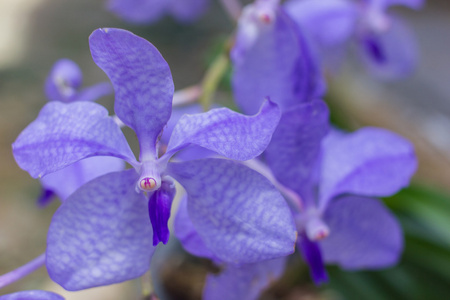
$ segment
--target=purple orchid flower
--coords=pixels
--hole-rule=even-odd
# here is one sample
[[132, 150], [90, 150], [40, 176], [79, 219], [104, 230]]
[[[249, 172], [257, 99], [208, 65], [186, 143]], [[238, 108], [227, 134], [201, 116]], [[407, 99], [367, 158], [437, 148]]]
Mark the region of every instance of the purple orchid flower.
[[22, 291], [14, 293], [1, 296], [0, 295], [0, 300], [63, 300], [65, 299], [61, 296], [51, 292], [38, 290], [29, 290], [27, 291]]
[[409, 74], [416, 64], [417, 58], [417, 47], [412, 33], [402, 20], [388, 12], [391, 6], [401, 5], [414, 9], [420, 9], [425, 1], [421, 0], [360, 0], [356, 1], [348, 0], [324, 0], [320, 1], [310, 0], [289, 0], [285, 6], [287, 11], [308, 36], [319, 56], [330, 66], [339, 64], [343, 56], [349, 41], [354, 40], [363, 60], [371, 72], [383, 78], [397, 78]]
[[279, 1], [273, 0], [258, 0], [244, 8], [242, 15], [239, 21], [235, 45], [231, 52], [234, 70], [232, 80], [233, 91], [237, 105], [247, 114], [255, 113], [265, 97], [270, 97], [284, 110], [305, 101], [309, 101], [324, 94], [325, 85], [317, 66], [316, 59], [311, 54], [297, 26], [279, 5]]
[[[403, 247], [402, 231], [395, 218], [377, 197], [391, 195], [407, 185], [418, 164], [411, 144], [401, 137], [386, 130], [377, 128], [364, 128], [350, 134], [334, 131], [329, 132], [327, 104], [320, 100], [299, 105], [284, 113], [271, 143], [265, 152], [266, 159], [278, 181], [295, 193], [296, 209], [293, 213], [296, 220], [299, 237], [297, 242], [299, 251], [310, 268], [312, 278], [316, 284], [327, 282], [328, 276], [324, 267], [325, 263], [337, 264], [346, 270], [377, 269], [391, 266], [397, 262]], [[244, 265], [226, 264], [223, 272], [218, 275], [208, 275], [204, 293], [204, 299], [235, 299], [252, 300], [275, 279], [282, 275], [286, 259], [280, 259]], [[205, 244], [192, 226], [183, 201], [179, 208], [175, 222], [175, 233], [186, 250], [195, 255], [208, 258], [219, 264], [223, 263]], [[235, 289], [223, 289], [234, 285]], [[249, 282], [256, 283], [244, 285]]]
[[299, 234], [298, 246], [303, 257], [310, 267], [312, 277], [317, 284], [328, 280], [323, 263], [332, 263], [349, 270], [382, 268], [395, 264], [398, 260], [403, 247], [402, 233], [399, 224], [380, 200], [371, 197], [383, 197], [392, 195], [409, 184], [410, 179], [417, 167], [417, 162], [412, 145], [407, 140], [387, 130], [376, 128], [364, 128], [350, 134], [332, 131], [328, 135], [328, 110], [324, 101], [319, 100], [297, 106], [284, 113], [275, 132], [271, 143], [265, 152], [265, 159], [279, 182], [296, 193], [300, 200], [298, 212], [294, 213]]
[[209, 0], [109, 0], [108, 5], [108, 9], [124, 20], [133, 23], [152, 23], [157, 21], [166, 14], [173, 16], [177, 20], [181, 22], [192, 22], [204, 13], [208, 7], [209, 3]]
[[139, 162], [136, 160], [121, 130], [102, 106], [92, 102], [48, 103], [41, 111], [37, 119], [22, 132], [13, 145], [14, 156], [20, 167], [35, 177], [45, 176], [84, 158], [98, 156], [111, 156], [120, 158], [132, 165], [133, 169], [106, 174], [83, 185], [64, 202], [55, 214], [49, 229], [47, 242], [46, 263], [50, 277], [66, 289], [75, 290], [120, 282], [140, 276], [147, 271], [156, 243], [168, 241], [167, 219], [175, 190], [173, 180], [177, 180], [185, 189], [189, 197], [188, 206], [190, 217], [200, 236], [219, 258], [226, 262], [247, 263], [284, 256], [293, 251], [296, 238], [295, 228], [289, 209], [278, 191], [260, 174], [234, 161], [213, 158], [183, 162], [168, 162], [175, 153], [191, 145], [201, 146], [233, 160], [248, 160], [260, 154], [266, 147], [279, 120], [279, 109], [273, 102], [266, 101], [257, 115], [248, 117], [225, 109], [216, 109], [203, 114], [183, 116], [173, 130], [166, 152], [162, 156], [158, 156], [158, 140], [171, 114], [174, 87], [169, 67], [157, 49], [147, 41], [127, 31], [119, 29], [97, 29], [89, 38], [93, 60], [111, 78], [115, 91], [115, 112], [120, 120], [136, 132], [140, 148]]
[[82, 72], [78, 65], [74, 62], [68, 59], [61, 59], [55, 63], [50, 73], [47, 78], [45, 85], [45, 93], [49, 101], [73, 102], [76, 101], [94, 101], [113, 92], [110, 83], [104, 82], [82, 89], [81, 90], [82, 80]]

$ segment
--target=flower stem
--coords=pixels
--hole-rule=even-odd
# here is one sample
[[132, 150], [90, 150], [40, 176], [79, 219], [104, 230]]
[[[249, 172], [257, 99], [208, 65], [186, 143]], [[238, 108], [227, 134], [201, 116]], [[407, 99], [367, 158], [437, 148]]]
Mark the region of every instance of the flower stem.
[[33, 272], [45, 264], [45, 253], [44, 253], [39, 256], [33, 260], [22, 266], [12, 271], [1, 276], [0, 277], [0, 289], [24, 277]]
[[229, 64], [229, 59], [227, 54], [223, 53], [214, 60], [211, 66], [206, 73], [203, 79], [202, 84], [202, 89], [203, 91], [199, 100], [203, 107], [204, 111], [208, 111], [211, 104], [211, 100], [221, 80], [225, 74], [228, 68]]

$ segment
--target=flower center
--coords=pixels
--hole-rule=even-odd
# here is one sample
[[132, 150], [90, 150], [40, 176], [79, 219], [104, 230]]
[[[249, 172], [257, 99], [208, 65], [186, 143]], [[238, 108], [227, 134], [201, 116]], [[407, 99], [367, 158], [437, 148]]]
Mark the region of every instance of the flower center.
[[146, 161], [142, 162], [140, 171], [140, 177], [136, 185], [136, 189], [146, 192], [151, 192], [157, 190], [161, 187], [161, 179], [160, 172], [157, 161]]

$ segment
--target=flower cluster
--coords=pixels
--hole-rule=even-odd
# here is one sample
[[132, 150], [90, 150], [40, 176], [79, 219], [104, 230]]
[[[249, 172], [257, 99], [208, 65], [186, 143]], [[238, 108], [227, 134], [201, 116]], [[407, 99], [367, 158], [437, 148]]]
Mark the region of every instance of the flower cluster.
[[[116, 283], [140, 277], [149, 270], [150, 262], [157, 245], [169, 242], [172, 203], [183, 194], [174, 221], [174, 233], [188, 252], [207, 258], [224, 268], [219, 275], [208, 275], [203, 299], [255, 299], [272, 281], [283, 274], [288, 256], [297, 250], [309, 267], [313, 281], [318, 285], [329, 280], [324, 264], [336, 264], [347, 270], [383, 268], [397, 263], [403, 248], [402, 231], [396, 219], [378, 198], [392, 195], [408, 184], [417, 167], [417, 162], [412, 144], [402, 137], [385, 129], [366, 127], [349, 134], [330, 125], [328, 106], [323, 100], [327, 89], [321, 69], [331, 50], [354, 39], [368, 63], [390, 76], [402, 75], [410, 68], [415, 57], [396, 35], [410, 38], [386, 9], [398, 1], [292, 0], [281, 6], [279, 0], [257, 0], [243, 8], [230, 54], [233, 67], [232, 92], [237, 105], [245, 115], [226, 108], [216, 108], [202, 113], [172, 114], [174, 85], [168, 64], [152, 44], [126, 30], [111, 28], [96, 29], [90, 36], [89, 43], [93, 61], [109, 76], [115, 95], [114, 116], [94, 100], [111, 92], [110, 83], [102, 83], [81, 90], [81, 71], [75, 63], [67, 59], [56, 62], [44, 86], [49, 102], [43, 107], [35, 121], [25, 128], [13, 144], [13, 154], [19, 166], [35, 178], [40, 178], [44, 192], [38, 203], [43, 205], [55, 194], [61, 199], [61, 205], [53, 217], [48, 233], [46, 254], [22, 271], [27, 274], [37, 264], [45, 262], [50, 278], [66, 289], [71, 291]], [[111, 0], [108, 7], [117, 14], [131, 22], [153, 22], [167, 12], [182, 21], [192, 20], [205, 10], [208, 1], [127, 1]], [[5, 299], [62, 299], [57, 295], [42, 291], [25, 291], [0, 298]], [[139, 146], [139, 156], [137, 160], [121, 129], [125, 125], [135, 132]], [[422, 1], [400, 1], [404, 5], [419, 9]]]

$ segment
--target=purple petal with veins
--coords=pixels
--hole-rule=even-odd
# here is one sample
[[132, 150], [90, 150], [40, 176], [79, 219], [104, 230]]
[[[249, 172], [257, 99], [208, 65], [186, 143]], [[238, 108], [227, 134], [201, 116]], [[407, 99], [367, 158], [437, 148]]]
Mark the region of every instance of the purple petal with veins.
[[296, 238], [296, 232], [291, 213], [284, 199], [268, 180], [258, 173], [236, 162], [220, 159], [206, 159], [179, 163], [169, 163], [167, 173], [177, 180], [185, 189], [188, 195], [188, 209], [190, 218], [205, 245], [220, 259], [225, 262], [236, 263], [250, 263], [285, 256], [293, 252]]
[[404, 138], [385, 129], [367, 127], [350, 134], [344, 135], [339, 138], [324, 139], [323, 156], [321, 167], [321, 181], [319, 187], [319, 200], [321, 209], [324, 209], [332, 197], [342, 194], [348, 193], [365, 196], [390, 196], [408, 184], [417, 167], [417, 161], [412, 144]]
[[157, 139], [171, 115], [174, 86], [169, 66], [157, 49], [148, 41], [125, 30], [112, 28], [96, 29], [89, 38], [91, 52], [95, 63], [106, 73], [111, 80], [115, 91], [115, 111], [118, 117], [135, 131], [138, 137], [141, 151], [140, 160], [157, 158], [156, 147]]
[[383, 204], [380, 200], [356, 196], [345, 196], [332, 201], [325, 212], [323, 219], [328, 225], [330, 229], [330, 233], [328, 237], [319, 242], [320, 247], [322, 251], [324, 259], [327, 263], [332, 263], [337, 264], [345, 269], [376, 269], [391, 266], [398, 262], [400, 256], [403, 249], [403, 239], [401, 227], [395, 218]]
[[187, 206], [187, 194], [181, 200], [176, 213], [174, 224], [174, 233], [181, 243], [184, 249], [188, 252], [194, 255], [210, 259], [214, 261], [219, 261], [218, 259], [205, 244], [202, 239], [197, 232], [189, 216]]
[[0, 295], [0, 300], [64, 300], [64, 298], [63, 297], [52, 292], [45, 291], [39, 290], [30, 290], [26, 291], [22, 291], [14, 293], [1, 296]]
[[233, 300], [256, 300], [263, 290], [267, 288], [282, 275], [285, 268], [286, 258], [283, 257], [278, 259], [259, 262], [254, 264], [247, 264], [239, 266], [235, 266], [228, 264], [222, 272], [217, 275], [211, 274], [207, 275], [206, 281], [203, 293], [203, 300], [218, 300], [222, 299]]
[[107, 110], [100, 105], [90, 102], [77, 102], [65, 104], [60, 102], [52, 101], [44, 106], [35, 121], [22, 131], [12, 146], [15, 159], [19, 166], [30, 173], [32, 177], [41, 177], [47, 174], [60, 170], [77, 161], [92, 156], [113, 156], [123, 159], [132, 164], [136, 161], [134, 156], [123, 134], [118, 126], [108, 114]]
[[67, 290], [78, 290], [125, 281], [141, 276], [148, 270], [151, 257], [155, 249], [152, 245], [152, 230], [147, 211], [147, 202], [143, 194], [135, 192], [135, 186], [138, 176], [134, 169], [108, 174], [95, 179], [84, 185], [68, 198], [55, 213], [50, 226], [47, 239], [47, 267], [50, 277]]
[[171, 155], [191, 144], [200, 146], [213, 151], [228, 158], [239, 160], [247, 160], [255, 157], [262, 153], [269, 143], [280, 117], [279, 107], [268, 99], [260, 109], [259, 113], [253, 116], [247, 116], [232, 111], [226, 108], [214, 109], [206, 113], [190, 115], [184, 115], [179, 121], [173, 131], [167, 150], [167, 155]]

